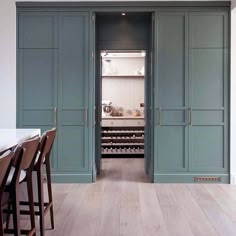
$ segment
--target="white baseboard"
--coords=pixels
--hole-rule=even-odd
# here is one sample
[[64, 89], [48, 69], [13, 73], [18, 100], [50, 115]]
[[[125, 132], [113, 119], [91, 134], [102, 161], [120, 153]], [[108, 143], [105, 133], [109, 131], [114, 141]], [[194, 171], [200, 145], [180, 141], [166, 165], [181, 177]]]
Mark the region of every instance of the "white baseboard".
[[230, 180], [230, 184], [235, 184], [236, 186], [236, 173], [231, 173], [231, 175], [229, 176], [231, 176]]

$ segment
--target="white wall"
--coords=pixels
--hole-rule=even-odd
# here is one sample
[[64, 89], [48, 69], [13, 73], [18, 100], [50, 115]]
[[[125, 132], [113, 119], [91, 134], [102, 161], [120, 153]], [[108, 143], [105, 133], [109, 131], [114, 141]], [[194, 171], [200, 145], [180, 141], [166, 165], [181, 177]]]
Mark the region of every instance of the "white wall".
[[0, 35], [0, 128], [15, 128], [16, 124], [16, 19], [15, 0], [0, 0], [0, 30], [1, 34]]
[[[112, 102], [112, 105], [115, 109], [122, 108], [124, 116], [126, 115], [128, 110], [140, 110], [140, 103], [144, 103], [144, 78], [138, 78], [132, 77], [134, 78], [125, 77], [131, 75], [137, 75], [139, 70], [144, 69], [144, 63], [145, 65], [144, 57], [113, 57], [105, 56], [102, 61], [102, 72], [103, 76], [106, 75], [102, 80], [102, 100], [108, 100]], [[110, 74], [114, 76], [119, 75], [125, 76], [120, 78], [114, 77], [109, 77]]]
[[103, 78], [102, 83], [102, 100], [108, 100], [112, 102], [112, 106], [115, 108], [121, 108], [124, 110], [124, 114], [125, 116], [128, 110], [134, 111], [132, 110], [138, 110], [141, 112], [142, 109], [140, 109], [140, 103], [144, 103], [144, 79], [142, 78], [127, 78], [123, 77], [125, 78]]
[[[14, 128], [16, 120], [16, 51], [16, 12], [14, 0], [0, 0], [0, 28], [1, 32], [0, 41], [0, 128]], [[231, 31], [231, 100], [231, 149], [230, 147], [231, 155], [231, 182], [236, 184], [236, 0], [232, 0]], [[36, 0], [24, 0], [27, 1], [38, 1]], [[60, 1], [58, 0], [49, 0], [52, 1]], [[40, 0], [44, 2], [48, 0]], [[60, 0], [65, 1], [67, 0]]]

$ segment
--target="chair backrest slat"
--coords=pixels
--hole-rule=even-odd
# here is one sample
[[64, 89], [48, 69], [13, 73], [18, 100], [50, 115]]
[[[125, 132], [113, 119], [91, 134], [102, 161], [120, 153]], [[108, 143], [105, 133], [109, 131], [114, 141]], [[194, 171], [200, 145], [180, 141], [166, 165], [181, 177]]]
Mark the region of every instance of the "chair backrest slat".
[[12, 182], [14, 183], [18, 183], [19, 181], [21, 171], [24, 170], [33, 169], [35, 158], [36, 160], [36, 155], [39, 147], [39, 143], [40, 139], [41, 138], [37, 137], [36, 138], [25, 141], [19, 144], [16, 148], [15, 153], [13, 157], [13, 160], [14, 166], [16, 170], [14, 173], [13, 179]]
[[42, 138], [41, 136], [40, 146], [39, 151], [40, 149], [40, 156], [37, 164], [39, 165], [43, 163], [44, 159], [45, 159], [49, 158], [52, 147], [55, 139], [56, 133], [56, 128], [54, 128], [52, 129], [47, 131], [43, 133]]
[[13, 155], [13, 151], [8, 151], [4, 153], [3, 154], [0, 158], [0, 194], [2, 194], [4, 190], [10, 168]]
[[21, 162], [20, 166], [21, 170], [27, 170], [30, 166], [34, 164], [32, 161], [36, 158], [37, 150], [38, 152], [40, 138], [38, 137], [36, 137], [36, 138], [28, 140], [19, 144], [24, 150], [24, 151]]

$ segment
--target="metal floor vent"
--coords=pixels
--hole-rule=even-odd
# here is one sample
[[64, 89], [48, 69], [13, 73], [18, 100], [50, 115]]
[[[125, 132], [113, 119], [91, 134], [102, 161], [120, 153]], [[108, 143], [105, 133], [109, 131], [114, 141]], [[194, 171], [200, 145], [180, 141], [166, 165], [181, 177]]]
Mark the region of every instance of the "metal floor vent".
[[197, 176], [199, 177], [194, 177], [194, 182], [221, 182], [221, 177], [212, 177], [206, 176], [208, 177], [201, 176], [203, 177]]

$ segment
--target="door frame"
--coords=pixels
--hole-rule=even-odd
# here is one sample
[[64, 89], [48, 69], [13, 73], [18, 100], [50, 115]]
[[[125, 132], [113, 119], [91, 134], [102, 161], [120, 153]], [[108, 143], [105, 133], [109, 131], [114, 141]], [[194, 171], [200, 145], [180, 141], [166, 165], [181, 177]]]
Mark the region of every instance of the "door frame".
[[[150, 110], [151, 104], [151, 90], [150, 92], [151, 79], [150, 72], [148, 66], [147, 66], [149, 62], [150, 50], [146, 49], [136, 49], [138, 50], [146, 52], [145, 60], [144, 65], [145, 63], [144, 89], [144, 101], [145, 105], [144, 110], [144, 122], [145, 124], [144, 129], [145, 133], [144, 140], [144, 162], [145, 160], [144, 169], [145, 173], [150, 176], [150, 180], [152, 183], [152, 174], [150, 170], [153, 170], [149, 165], [153, 162], [151, 152], [147, 146], [148, 143], [151, 139], [151, 125], [150, 121], [151, 113], [147, 118], [147, 114]], [[102, 157], [101, 152], [101, 128], [102, 130], [101, 121], [102, 123], [101, 114], [102, 91], [101, 64], [101, 51], [106, 49], [97, 49], [96, 51], [95, 80], [95, 94], [96, 100], [95, 105], [96, 109], [95, 118], [96, 127], [95, 136], [95, 151], [96, 149], [95, 156], [96, 172], [99, 176], [102, 165], [101, 161]], [[123, 50], [123, 49], [117, 50], [119, 49], [109, 50], [106, 51], [129, 51], [128, 49]], [[136, 50], [132, 49], [131, 51], [136, 51]]]
[[[146, 52], [145, 61], [145, 74], [144, 91], [145, 109], [144, 107], [145, 115], [144, 113], [145, 121], [145, 128], [144, 153], [144, 157], [145, 163], [144, 168], [144, 172], [150, 176], [150, 182], [153, 182], [154, 168], [152, 167], [153, 161], [151, 137], [152, 118], [152, 111], [151, 107], [152, 95], [151, 87], [153, 78], [153, 73], [150, 72], [151, 67], [147, 67], [150, 62], [150, 55], [154, 53], [153, 47], [151, 45], [153, 41], [149, 39], [148, 46], [145, 48], [137, 48], [133, 49], [127, 48], [122, 48], [117, 49], [107, 48], [108, 51], [116, 50], [125, 51], [133, 51], [138, 50], [136, 51], [142, 50]], [[107, 49], [99, 48], [98, 43], [95, 43], [97, 46], [95, 50], [96, 54], [95, 59], [96, 57], [95, 64], [96, 62], [95, 69], [95, 94], [96, 100], [95, 104], [96, 110], [95, 118], [96, 122], [95, 146], [96, 154], [95, 159], [97, 172], [98, 176], [100, 174], [101, 164], [101, 135], [100, 137], [101, 131], [101, 103], [102, 97], [101, 90], [102, 92], [101, 73], [100, 69], [101, 65], [101, 60], [100, 55], [101, 51]], [[144, 10], [140, 9], [138, 12], [137, 8], [130, 8], [128, 12], [134, 12], [142, 14], [144, 12], [150, 14], [149, 28], [149, 32], [150, 36], [154, 36], [154, 32], [150, 32], [154, 29], [152, 25], [154, 13], [153, 9]], [[122, 9], [112, 8], [108, 8], [103, 12], [109, 13], [113, 13], [122, 12]], [[94, 11], [95, 15], [102, 11]], [[127, 9], [123, 9], [123, 11], [127, 12]]]

